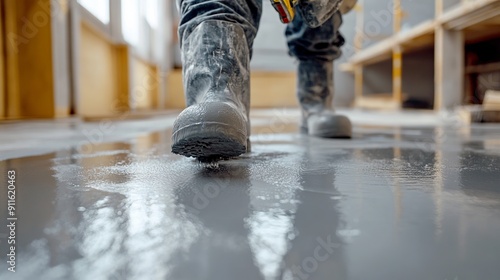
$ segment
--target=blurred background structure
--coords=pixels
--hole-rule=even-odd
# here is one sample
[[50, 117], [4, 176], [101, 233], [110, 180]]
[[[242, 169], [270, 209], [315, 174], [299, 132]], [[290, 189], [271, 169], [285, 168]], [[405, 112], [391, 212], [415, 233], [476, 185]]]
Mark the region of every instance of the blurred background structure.
[[[181, 80], [181, 65], [176, 28], [179, 21], [174, 0], [0, 0], [0, 23], [0, 120], [44, 118], [62, 118], [74, 115], [85, 118], [113, 117], [122, 114], [184, 108], [184, 102]], [[335, 81], [335, 106], [390, 110], [408, 109], [447, 110], [459, 110], [466, 119], [475, 121], [473, 112], [488, 110], [495, 117], [499, 110], [500, 63], [500, 0], [378, 0], [374, 1], [360, 0], [354, 11], [345, 16], [342, 31], [346, 39], [343, 56], [336, 62]], [[284, 31], [268, 1], [264, 1], [265, 8], [252, 62], [252, 107], [259, 108], [295, 107], [295, 63], [287, 53]]]

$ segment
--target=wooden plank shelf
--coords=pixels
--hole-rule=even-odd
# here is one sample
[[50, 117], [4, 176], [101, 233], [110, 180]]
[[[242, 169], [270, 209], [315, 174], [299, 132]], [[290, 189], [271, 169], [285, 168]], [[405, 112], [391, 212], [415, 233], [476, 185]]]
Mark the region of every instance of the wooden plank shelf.
[[[350, 72], [355, 75], [355, 106], [366, 107], [367, 100], [363, 94], [363, 68], [370, 65], [389, 60], [393, 60], [393, 87], [392, 100], [400, 106], [381, 106], [385, 108], [401, 107], [402, 99], [401, 87], [402, 79], [401, 70], [396, 67], [401, 67], [403, 54], [407, 54], [425, 49], [435, 49], [435, 96], [434, 109], [449, 109], [460, 104], [463, 94], [463, 89], [458, 86], [464, 84], [464, 74], [469, 73], [478, 73], [482, 71], [498, 71], [498, 63], [479, 66], [472, 66], [465, 68], [463, 48], [464, 44], [472, 42], [478, 42], [500, 36], [500, 0], [464, 0], [456, 6], [444, 11], [444, 0], [436, 0], [435, 17], [419, 24], [409, 30], [401, 31], [400, 25], [402, 12], [401, 5], [401, 0], [394, 0], [394, 34], [387, 38], [365, 49], [360, 49], [360, 36], [356, 36], [355, 44], [358, 48], [358, 52], [345, 63], [339, 66], [341, 71]], [[387, 96], [380, 97], [381, 102], [387, 102]], [[363, 30], [362, 26], [358, 26], [357, 30]], [[374, 96], [368, 99], [373, 102]], [[363, 18], [357, 21], [363, 23]]]
[[450, 10], [437, 17], [437, 19], [446, 29], [455, 30], [463, 30], [500, 15], [500, 1], [496, 0], [478, 0], [474, 1], [467, 1], [461, 5]]
[[356, 103], [355, 106], [360, 108], [369, 109], [374, 109], [379, 110], [377, 109], [388, 110], [396, 110], [401, 109], [401, 104], [392, 98], [392, 94], [375, 94], [367, 96], [363, 96], [355, 100]]
[[358, 64], [363, 65], [371, 65], [386, 60], [391, 59], [394, 48], [398, 47], [402, 47], [402, 52], [407, 53], [428, 47], [432, 47], [434, 44], [435, 21], [427, 21], [410, 30], [396, 34], [382, 41], [381, 41], [366, 49], [361, 51], [353, 56], [348, 62], [341, 65], [341, 69], [346, 69], [343, 71], [353, 72], [354, 66]]
[[471, 65], [466, 67], [465, 69], [465, 73], [467, 74], [482, 73], [486, 73], [491, 72], [500, 71], [500, 62], [495, 62], [497, 63], [491, 63], [479, 65]]

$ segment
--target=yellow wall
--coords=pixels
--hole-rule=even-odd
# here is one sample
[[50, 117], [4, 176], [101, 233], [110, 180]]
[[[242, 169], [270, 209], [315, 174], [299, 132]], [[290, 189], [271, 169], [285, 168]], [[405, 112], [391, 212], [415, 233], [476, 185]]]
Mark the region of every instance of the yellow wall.
[[128, 48], [125, 46], [118, 46], [114, 45], [84, 22], [82, 22], [81, 28], [79, 78], [80, 79], [79, 114], [85, 117], [94, 117], [115, 116], [128, 110]]
[[54, 87], [52, 57], [51, 16], [49, 11], [44, 9], [49, 0], [24, 0], [8, 1], [4, 0], [6, 40], [5, 44], [7, 56], [6, 61], [7, 117], [12, 118], [38, 117], [49, 118], [54, 116]]
[[[295, 72], [261, 72], [255, 71], [251, 73], [251, 107], [256, 108], [296, 107], [298, 106], [296, 95], [296, 76]], [[165, 106], [168, 109], [180, 109], [185, 108], [185, 101], [182, 82], [182, 70], [174, 70], [169, 73], [167, 77], [167, 90]]]
[[165, 103], [165, 108], [170, 109], [181, 109], [186, 107], [183, 88], [182, 81], [182, 70], [177, 69], [169, 72], [167, 76], [166, 86], [167, 84]]
[[5, 67], [4, 60], [4, 42], [3, 37], [4, 39], [3, 23], [4, 19], [3, 14], [3, 3], [0, 2], [0, 120], [4, 119], [6, 117], [5, 112], [6, 106], [5, 102], [6, 100], [5, 79], [4, 74], [5, 76], [5, 72], [4, 67]]
[[[6, 57], [5, 61], [6, 79], [6, 118], [17, 118], [21, 117], [21, 107], [20, 102], [21, 98], [20, 94], [18, 53], [17, 49], [12, 47], [12, 44], [9, 44], [9, 39], [5, 37], [6, 41], [5, 46]], [[18, 32], [17, 20], [18, 8], [18, 1], [10, 1], [2, 0], [5, 8], [4, 14], [5, 16], [5, 28], [6, 34], [17, 34]]]
[[133, 80], [134, 78], [133, 88], [131, 92], [131, 97], [135, 104], [135, 108], [141, 110], [150, 109], [154, 109], [158, 108], [159, 92], [159, 83], [160, 81], [158, 71], [156, 67], [138, 58], [134, 58], [133, 63]]
[[256, 108], [265, 108], [288, 107], [294, 107], [298, 106], [296, 95], [296, 76], [295, 72], [258, 72], [256, 71], [251, 73], [251, 107]]

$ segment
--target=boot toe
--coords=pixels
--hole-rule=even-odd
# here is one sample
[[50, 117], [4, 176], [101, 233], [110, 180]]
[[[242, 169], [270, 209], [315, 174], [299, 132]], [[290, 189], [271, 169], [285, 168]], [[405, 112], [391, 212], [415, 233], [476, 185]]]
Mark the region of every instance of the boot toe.
[[194, 105], [187, 108], [179, 115], [174, 124], [172, 139], [173, 143], [171, 152], [190, 157], [194, 157], [202, 161], [213, 161], [222, 160], [238, 156], [247, 151], [247, 141], [248, 137], [247, 122], [246, 116], [234, 106], [226, 102], [208, 102]]
[[308, 132], [309, 135], [318, 137], [327, 138], [352, 138], [352, 125], [348, 117], [342, 115], [328, 114], [314, 114], [309, 116], [307, 120]]

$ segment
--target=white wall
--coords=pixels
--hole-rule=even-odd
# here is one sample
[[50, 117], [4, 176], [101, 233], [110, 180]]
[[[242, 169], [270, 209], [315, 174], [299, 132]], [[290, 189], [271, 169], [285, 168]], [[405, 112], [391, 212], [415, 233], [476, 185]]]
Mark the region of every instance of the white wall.
[[285, 35], [285, 29], [286, 25], [282, 24], [277, 13], [274, 10], [269, 1], [263, 0], [263, 12], [259, 31], [254, 43], [254, 53], [251, 65], [252, 70], [269, 71], [295, 71], [296, 67], [294, 59], [289, 56]]

